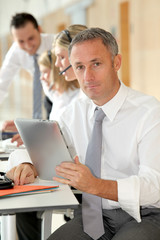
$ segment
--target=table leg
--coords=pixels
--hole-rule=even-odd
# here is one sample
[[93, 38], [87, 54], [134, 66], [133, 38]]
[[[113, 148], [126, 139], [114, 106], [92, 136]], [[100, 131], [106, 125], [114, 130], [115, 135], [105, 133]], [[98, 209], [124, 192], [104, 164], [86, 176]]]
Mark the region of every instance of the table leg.
[[45, 240], [51, 235], [51, 231], [52, 217], [52, 212], [54, 211], [50, 210], [45, 210], [47, 211], [41, 212], [38, 213], [38, 217], [42, 219], [41, 228], [41, 240]]
[[16, 240], [16, 216], [14, 215], [2, 215], [1, 220], [1, 240], [8, 240], [13, 239], [11, 240]]

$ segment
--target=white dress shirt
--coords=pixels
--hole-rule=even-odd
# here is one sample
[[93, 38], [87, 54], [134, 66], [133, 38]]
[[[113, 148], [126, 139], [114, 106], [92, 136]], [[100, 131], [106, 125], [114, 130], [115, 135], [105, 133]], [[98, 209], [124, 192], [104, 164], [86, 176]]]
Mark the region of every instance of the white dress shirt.
[[[6, 55], [2, 66], [0, 72], [0, 103], [2, 102], [7, 94], [8, 90], [8, 88], [10, 85], [15, 76], [19, 71], [19, 70], [23, 68], [24, 69], [33, 75], [34, 71], [34, 64], [33, 57], [23, 50], [18, 46], [17, 42], [14, 42], [9, 50]], [[52, 34], [41, 34], [41, 43], [39, 49], [37, 50], [37, 54], [40, 55], [45, 51], [51, 49], [54, 37], [54, 35]]]
[[[103, 137], [101, 175], [101, 179], [110, 179], [118, 181], [118, 202], [110, 201], [112, 200], [102, 199], [103, 208], [106, 209], [121, 208], [127, 212], [139, 222], [141, 221], [140, 214], [140, 206], [145, 207], [160, 207], [160, 131], [160, 102], [153, 97], [145, 95], [127, 87], [121, 82], [121, 86], [115, 97], [105, 104], [102, 108], [106, 115], [103, 121], [102, 132], [103, 130]], [[67, 141], [72, 146], [74, 142], [74, 145], [76, 152], [79, 157], [81, 162], [85, 165], [85, 158], [87, 146], [90, 138], [94, 120], [94, 116], [95, 104], [90, 100], [86, 98], [78, 101], [70, 108], [65, 111], [61, 119], [60, 124], [65, 134], [67, 133]]]
[[[122, 82], [118, 93], [108, 102], [102, 106], [102, 108], [106, 115], [103, 121], [102, 129], [103, 133], [102, 140], [102, 150], [101, 179], [117, 180], [118, 184], [118, 202], [105, 199], [102, 199], [103, 208], [108, 209], [121, 208], [127, 212], [139, 222], [141, 221], [140, 212], [140, 206], [145, 207], [160, 207], [160, 149], [159, 145], [160, 141], [160, 102], [153, 97], [138, 92], [127, 87]], [[59, 123], [64, 134], [67, 142], [73, 155], [78, 154], [81, 163], [85, 164], [85, 156], [94, 121], [94, 111], [96, 106], [91, 100], [86, 97], [74, 102], [61, 116]], [[15, 165], [15, 159], [20, 162], [23, 156], [17, 157], [18, 155], [14, 152], [11, 158]], [[22, 160], [27, 162], [27, 158]]]

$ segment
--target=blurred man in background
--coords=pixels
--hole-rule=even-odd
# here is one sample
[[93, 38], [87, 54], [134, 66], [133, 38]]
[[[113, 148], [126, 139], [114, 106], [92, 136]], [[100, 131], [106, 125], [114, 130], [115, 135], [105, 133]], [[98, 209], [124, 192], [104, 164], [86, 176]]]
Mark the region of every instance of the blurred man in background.
[[[4, 99], [7, 94], [8, 89], [13, 79], [18, 71], [23, 68], [32, 75], [34, 80], [33, 85], [33, 115], [32, 113], [33, 118], [42, 118], [42, 111], [41, 107], [42, 99], [42, 90], [40, 80], [40, 76], [39, 69], [37, 63], [37, 57], [45, 51], [51, 49], [54, 37], [54, 34], [46, 34], [42, 33], [41, 29], [36, 20], [31, 14], [25, 12], [16, 14], [12, 17], [10, 26], [12, 35], [14, 40], [14, 42], [6, 55], [0, 71], [0, 104]], [[46, 107], [49, 111], [50, 107], [45, 103]]]

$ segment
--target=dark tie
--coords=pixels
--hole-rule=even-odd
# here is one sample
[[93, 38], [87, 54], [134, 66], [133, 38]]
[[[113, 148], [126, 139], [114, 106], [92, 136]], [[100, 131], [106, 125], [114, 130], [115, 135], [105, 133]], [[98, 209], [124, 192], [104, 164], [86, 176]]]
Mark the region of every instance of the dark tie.
[[[96, 240], [97, 239], [101, 237], [104, 233], [103, 217], [102, 212], [102, 198], [91, 194], [85, 193], [83, 193], [82, 208], [83, 227], [85, 232], [92, 238]], [[86, 154], [86, 159], [85, 163], [90, 169], [92, 173], [92, 174], [98, 178], [101, 176], [101, 162], [102, 140], [102, 122], [105, 116], [106, 116], [102, 109], [100, 108], [99, 107], [98, 111], [96, 107], [95, 116], [95, 121], [92, 132], [91, 138], [89, 142]]]
[[36, 53], [33, 57], [34, 61], [34, 68], [33, 85], [33, 118], [36, 119], [41, 119], [42, 117], [42, 86], [40, 80], [40, 74], [39, 67], [37, 62], [37, 58], [38, 56]]

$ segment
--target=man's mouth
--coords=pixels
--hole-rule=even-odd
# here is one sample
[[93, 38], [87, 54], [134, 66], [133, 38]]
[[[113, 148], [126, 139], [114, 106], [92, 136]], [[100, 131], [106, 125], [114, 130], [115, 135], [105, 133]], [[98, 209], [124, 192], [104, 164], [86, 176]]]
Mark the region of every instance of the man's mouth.
[[85, 88], [92, 89], [96, 88], [100, 85], [98, 84], [86, 84], [85, 86], [87, 87]]

